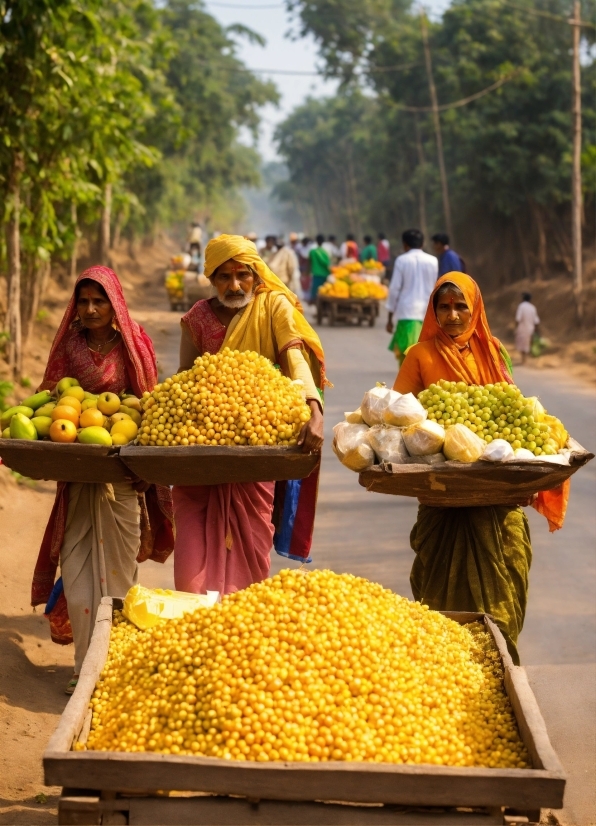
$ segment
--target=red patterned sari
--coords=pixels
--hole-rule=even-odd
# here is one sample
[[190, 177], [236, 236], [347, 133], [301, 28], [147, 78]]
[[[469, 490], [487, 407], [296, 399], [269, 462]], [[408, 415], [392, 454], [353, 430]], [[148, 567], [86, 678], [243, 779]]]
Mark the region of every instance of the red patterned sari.
[[[157, 381], [156, 358], [151, 340], [140, 325], [130, 317], [118, 276], [110, 268], [97, 266], [84, 271], [77, 280], [90, 279], [96, 281], [103, 287], [114, 310], [116, 323], [122, 337], [121, 342], [105, 357], [90, 351], [76, 312], [76, 297], [74, 291], [51, 348], [45, 373], [40, 389], [53, 389], [59, 380], [66, 376], [75, 377], [88, 392], [121, 392], [131, 390], [138, 395], [153, 388]], [[170, 488], [152, 486], [146, 493], [139, 495], [141, 527], [141, 543], [137, 561], [149, 559], [164, 562], [172, 551], [174, 544], [173, 511]], [[69, 501], [69, 483], [58, 483], [55, 503], [44, 535], [33, 577], [31, 601], [32, 606], [46, 603], [52, 591], [65, 533]], [[55, 640], [68, 643], [68, 638]]]

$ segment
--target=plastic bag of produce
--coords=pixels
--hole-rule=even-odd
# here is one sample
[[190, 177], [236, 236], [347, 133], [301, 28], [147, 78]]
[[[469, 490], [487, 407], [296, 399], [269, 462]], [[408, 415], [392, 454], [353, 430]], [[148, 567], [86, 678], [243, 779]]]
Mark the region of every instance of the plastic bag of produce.
[[365, 423], [371, 426], [383, 423], [383, 413], [388, 404], [392, 401], [400, 398], [400, 394], [384, 386], [377, 386], [366, 392], [360, 407], [362, 416]]
[[480, 458], [485, 461], [498, 462], [509, 461], [514, 458], [514, 451], [509, 442], [504, 439], [494, 439], [491, 443], [487, 444], [483, 453]]
[[439, 453], [442, 449], [445, 438], [445, 429], [435, 421], [428, 419], [424, 421], [406, 428], [403, 432], [404, 441], [409, 454], [413, 456], [421, 456], [435, 454]]
[[556, 453], [558, 454], [550, 455], [542, 454], [535, 457], [535, 459], [552, 463], [569, 466], [570, 464], [569, 458], [563, 453]]
[[411, 392], [396, 399], [391, 399], [387, 405], [383, 413], [383, 420], [385, 424], [402, 427], [407, 427], [421, 422], [427, 419], [427, 411]]
[[336, 449], [336, 454], [341, 461], [343, 461], [343, 456], [349, 452], [355, 449], [361, 444], [367, 444], [366, 437], [369, 429], [367, 425], [363, 424], [351, 424], [347, 422], [341, 422], [333, 427], [334, 437], [334, 445]]
[[150, 628], [165, 620], [180, 618], [186, 613], [191, 613], [200, 608], [211, 608], [219, 599], [219, 591], [207, 591], [206, 595], [159, 589], [150, 589], [138, 584], [131, 587], [125, 596], [123, 610], [124, 616], [142, 630]]
[[379, 462], [403, 463], [404, 459], [407, 459], [409, 455], [404, 440], [402, 431], [398, 428], [381, 425], [375, 425], [369, 429], [366, 438], [367, 442], [373, 450]]
[[[372, 465], [375, 464], [375, 454], [372, 448], [367, 443], [361, 443], [355, 448], [344, 454], [340, 460], [343, 465], [356, 472], [359, 472]], [[334, 444], [335, 453], [339, 456]]]
[[444, 463], [446, 460], [446, 458], [442, 452], [438, 453], [423, 455], [415, 457], [417, 463], [432, 465]]
[[352, 412], [344, 412], [345, 421], [352, 424], [363, 424], [364, 420], [362, 416], [361, 407]]
[[472, 431], [462, 424], [456, 424], [447, 428], [445, 435], [445, 439], [443, 451], [447, 459], [465, 463], [477, 461], [483, 453], [486, 445], [486, 443]]
[[522, 462], [529, 461], [537, 461], [540, 457], [536, 456], [533, 452], [525, 448], [519, 448], [514, 451], [513, 458], [509, 461], [518, 461]]

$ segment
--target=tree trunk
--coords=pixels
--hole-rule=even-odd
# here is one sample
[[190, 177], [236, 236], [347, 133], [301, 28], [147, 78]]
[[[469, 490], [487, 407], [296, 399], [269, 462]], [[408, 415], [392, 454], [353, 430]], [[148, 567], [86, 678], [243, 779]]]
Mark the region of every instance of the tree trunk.
[[533, 200], [529, 200], [538, 236], [538, 247], [537, 266], [534, 271], [534, 280], [539, 280], [545, 277], [547, 270], [547, 239], [544, 218], [541, 206]]
[[74, 284], [77, 276], [77, 267], [78, 249], [79, 235], [78, 224], [77, 205], [74, 200], [71, 204], [71, 222], [73, 226], [73, 231], [74, 235], [70, 263], [70, 285]]
[[102, 265], [109, 266], [110, 262], [110, 232], [112, 201], [112, 183], [105, 183], [103, 205], [100, 232], [100, 261]]
[[7, 314], [6, 319], [9, 337], [7, 348], [7, 358], [12, 378], [20, 378], [22, 370], [21, 296], [20, 223], [20, 183], [24, 166], [24, 161], [21, 154], [17, 153], [14, 157], [8, 183], [9, 217], [6, 226], [8, 277]]
[[416, 142], [419, 168], [420, 172], [419, 199], [419, 217], [420, 229], [427, 244], [429, 240], [428, 236], [426, 214], [425, 183], [425, 159], [419, 123], [419, 118], [417, 112], [415, 118]]
[[582, 188], [581, 165], [582, 129], [580, 61], [581, 7], [580, 0], [574, 0], [574, 18], [571, 22], [572, 29], [573, 59], [573, 143], [572, 166], [572, 247], [574, 290], [577, 320], [581, 324], [583, 320], [582, 225]]

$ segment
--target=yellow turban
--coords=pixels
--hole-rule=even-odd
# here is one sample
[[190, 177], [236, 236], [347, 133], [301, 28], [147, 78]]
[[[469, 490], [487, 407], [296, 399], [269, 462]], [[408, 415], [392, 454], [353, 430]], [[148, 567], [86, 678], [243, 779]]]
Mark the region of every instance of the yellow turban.
[[257, 273], [262, 282], [257, 290], [281, 293], [288, 299], [294, 308], [294, 322], [301, 338], [315, 355], [322, 368], [322, 373], [324, 377], [324, 354], [321, 342], [318, 336], [304, 316], [301, 304], [294, 293], [276, 276], [259, 255], [253, 242], [238, 235], [231, 235], [223, 234], [209, 241], [205, 250], [205, 259], [204, 272], [205, 276], [211, 277], [220, 265], [231, 259], [249, 266]]

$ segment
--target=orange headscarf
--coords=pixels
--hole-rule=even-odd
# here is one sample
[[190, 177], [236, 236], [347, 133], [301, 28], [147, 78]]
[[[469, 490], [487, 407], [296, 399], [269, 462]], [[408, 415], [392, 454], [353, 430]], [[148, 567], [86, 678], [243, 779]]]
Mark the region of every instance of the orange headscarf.
[[[462, 354], [463, 348], [468, 345], [475, 359], [481, 384], [487, 384], [502, 381], [514, 383], [505, 364], [500, 348], [500, 342], [491, 333], [485, 311], [483, 300], [479, 287], [469, 275], [459, 272], [451, 272], [438, 279], [430, 299], [419, 339], [420, 342], [434, 339], [437, 349], [452, 371], [461, 376], [461, 380], [465, 381], [469, 384], [476, 384], [477, 380], [471, 373]], [[471, 322], [469, 328], [459, 336], [453, 338], [443, 331], [438, 323], [434, 307], [434, 298], [438, 290], [446, 283], [452, 283], [460, 289], [471, 312]]]

